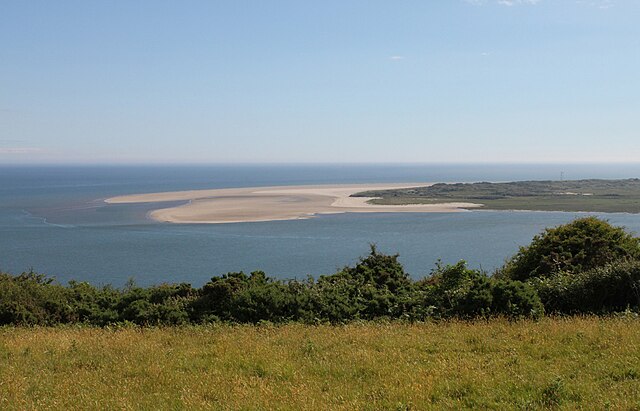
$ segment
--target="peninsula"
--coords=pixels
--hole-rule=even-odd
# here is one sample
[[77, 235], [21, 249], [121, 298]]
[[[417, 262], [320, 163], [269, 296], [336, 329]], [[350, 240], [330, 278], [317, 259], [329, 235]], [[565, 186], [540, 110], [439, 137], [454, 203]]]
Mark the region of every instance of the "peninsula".
[[462, 203], [483, 204], [483, 209], [498, 210], [568, 211], [573, 212], [617, 212], [640, 213], [640, 178], [614, 180], [598, 179], [554, 181], [527, 181], [496, 183], [488, 182], [439, 184], [382, 190], [370, 190], [353, 194], [357, 198], [367, 198], [369, 203], [376, 205], [398, 205], [437, 204], [445, 202]]
[[182, 202], [178, 205], [151, 211], [149, 217], [158, 221], [176, 223], [224, 223], [306, 219], [321, 214], [331, 214], [351, 212], [367, 212], [371, 213], [394, 212], [450, 212], [463, 211], [482, 206], [469, 202], [445, 201], [426, 204], [403, 205], [371, 204], [372, 198], [352, 195], [366, 190], [373, 191], [395, 190], [420, 185], [428, 187], [429, 183], [400, 183], [394, 184], [315, 185], [239, 188], [170, 192], [120, 196], [104, 200], [110, 204]]

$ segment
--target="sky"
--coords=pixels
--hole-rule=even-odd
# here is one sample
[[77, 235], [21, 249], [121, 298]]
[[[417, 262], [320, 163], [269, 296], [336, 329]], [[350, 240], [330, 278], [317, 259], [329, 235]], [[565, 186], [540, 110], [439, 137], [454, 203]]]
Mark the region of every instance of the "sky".
[[300, 0], [114, 1], [30, 1], [0, 1], [0, 164], [65, 163], [455, 163], [640, 162], [640, 0]]

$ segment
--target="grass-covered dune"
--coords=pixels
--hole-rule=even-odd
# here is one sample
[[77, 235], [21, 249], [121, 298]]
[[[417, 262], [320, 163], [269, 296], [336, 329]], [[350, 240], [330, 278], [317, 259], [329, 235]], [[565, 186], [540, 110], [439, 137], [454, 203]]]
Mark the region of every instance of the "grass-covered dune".
[[582, 180], [550, 181], [526, 181], [495, 183], [489, 182], [444, 184], [443, 182], [432, 186], [360, 192], [354, 195], [356, 197], [377, 197], [370, 203], [385, 205], [430, 204], [457, 202], [482, 204], [484, 209], [499, 210], [582, 211], [599, 212], [617, 212], [640, 213], [640, 179], [611, 180], [596, 179]]
[[49, 409], [283, 409], [287, 410], [474, 409], [607, 409], [628, 410], [640, 408], [640, 320], [628, 316], [551, 318], [513, 322], [498, 319], [473, 322], [451, 321], [432, 323], [352, 323], [344, 326], [291, 324], [278, 326], [216, 325], [157, 328], [135, 327], [115, 328], [69, 327], [44, 328], [0, 327], [0, 410]]

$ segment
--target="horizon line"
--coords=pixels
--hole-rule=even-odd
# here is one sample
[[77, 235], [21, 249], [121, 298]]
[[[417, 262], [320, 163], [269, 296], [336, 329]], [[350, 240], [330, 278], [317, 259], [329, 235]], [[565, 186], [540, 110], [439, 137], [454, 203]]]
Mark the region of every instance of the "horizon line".
[[640, 165], [640, 161], [542, 161], [520, 162], [507, 161], [493, 162], [480, 161], [466, 162], [450, 162], [446, 161], [428, 162], [333, 162], [329, 161], [309, 162], [291, 162], [287, 161], [279, 162], [254, 162], [250, 161], [234, 162], [160, 162], [52, 162], [10, 163], [0, 164], [0, 167], [45, 167], [68, 166], [136, 166], [140, 167], [149, 166], [165, 166], [169, 167], [174, 166], [454, 166], [458, 165], [475, 166], [494, 166], [498, 165], [511, 166], [561, 165], [567, 166], [586, 165]]

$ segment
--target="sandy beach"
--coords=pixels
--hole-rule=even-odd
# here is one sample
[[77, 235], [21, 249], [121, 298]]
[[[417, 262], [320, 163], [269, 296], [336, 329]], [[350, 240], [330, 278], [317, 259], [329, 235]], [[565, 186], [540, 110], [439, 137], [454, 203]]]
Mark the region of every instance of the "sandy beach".
[[371, 190], [425, 186], [431, 183], [399, 183], [397, 184], [371, 184], [292, 186], [240, 188], [184, 191], [129, 195], [110, 198], [104, 201], [110, 204], [145, 203], [180, 201], [186, 202], [177, 206], [154, 210], [148, 215], [154, 220], [173, 223], [226, 223], [305, 219], [321, 214], [330, 214], [352, 212], [382, 213], [387, 212], [456, 212], [483, 206], [481, 204], [465, 203], [451, 203], [416, 205], [374, 205], [367, 203], [372, 198], [350, 197], [354, 193]]

